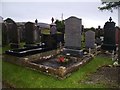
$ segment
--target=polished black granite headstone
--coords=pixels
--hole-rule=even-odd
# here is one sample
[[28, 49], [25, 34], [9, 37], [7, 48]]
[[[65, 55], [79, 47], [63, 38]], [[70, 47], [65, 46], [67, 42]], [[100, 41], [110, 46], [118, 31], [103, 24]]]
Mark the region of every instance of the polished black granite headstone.
[[109, 20], [111, 20], [109, 22], [107, 21], [104, 26], [104, 36], [103, 45], [101, 47], [102, 49], [107, 50], [116, 50], [116, 46], [115, 37], [115, 22], [112, 22], [111, 16]]

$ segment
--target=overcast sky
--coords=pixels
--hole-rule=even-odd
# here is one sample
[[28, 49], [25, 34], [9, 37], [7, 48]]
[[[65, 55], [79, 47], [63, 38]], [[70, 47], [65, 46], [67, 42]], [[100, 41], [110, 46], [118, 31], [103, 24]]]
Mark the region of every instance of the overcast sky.
[[62, 0], [56, 0], [57, 2], [54, 0], [48, 2], [48, 0], [43, 0], [38, 2], [37, 0], [30, 0], [32, 1], [24, 0], [25, 1], [21, 0], [16, 2], [15, 0], [2, 0], [2, 16], [4, 19], [8, 18], [8, 17], [13, 19], [15, 21], [19, 21], [19, 22], [23, 21], [27, 22], [28, 21], [35, 21], [35, 19], [38, 19], [39, 22], [50, 23], [51, 23], [51, 19], [53, 16], [56, 20], [57, 19], [61, 20], [62, 12], [63, 14], [63, 19], [65, 19], [71, 16], [75, 16], [82, 19], [82, 23], [84, 26], [85, 27], [93, 27], [97, 28], [99, 24], [102, 28], [106, 21], [108, 21], [109, 17], [112, 17], [113, 21], [117, 23], [115, 24], [118, 25], [118, 11], [116, 10], [112, 13], [109, 11], [102, 11], [98, 10], [98, 7], [101, 6], [101, 0], [80, 0], [82, 1], [75, 0], [71, 0], [62, 2], [64, 1]]

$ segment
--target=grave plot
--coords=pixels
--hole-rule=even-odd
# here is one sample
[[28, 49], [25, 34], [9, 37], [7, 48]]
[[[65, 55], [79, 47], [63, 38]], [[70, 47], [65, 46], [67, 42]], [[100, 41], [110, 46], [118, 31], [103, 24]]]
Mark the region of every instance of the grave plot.
[[[47, 51], [40, 49], [42, 48], [37, 49], [39, 48], [35, 49], [26, 50], [22, 49], [25, 51], [21, 51], [21, 49], [17, 51], [17, 50], [12, 52], [11, 49], [8, 53], [7, 50], [5, 54], [2, 55], [4, 56], [2, 56], [4, 61], [6, 61], [19, 65], [26, 66], [26, 61], [29, 61], [27, 60], [31, 61], [32, 60], [33, 61], [39, 59], [40, 57], [53, 56], [57, 54], [58, 52], [59, 54], [59, 49], [58, 51], [54, 50], [45, 50]], [[24, 53], [21, 53], [22, 52]]]
[[48, 74], [51, 74], [61, 78], [63, 78], [70, 74], [74, 71], [78, 70], [80, 67], [81, 66], [85, 64], [92, 59], [92, 56], [89, 54], [84, 55], [84, 51], [81, 48], [81, 35], [82, 29], [81, 31], [82, 27], [82, 20], [78, 18], [72, 16], [65, 20], [65, 45], [63, 51], [61, 53], [57, 54], [54, 56], [48, 59], [38, 59], [34, 61], [28, 61], [27, 64], [28, 67], [33, 68], [36, 70], [38, 70], [44, 72]]
[[47, 74], [53, 75], [55, 76], [63, 79], [64, 78], [71, 74], [73, 72], [77, 70], [82, 66], [84, 65], [91, 60], [92, 60], [93, 57], [88, 55], [85, 55], [85, 56], [81, 58], [82, 57], [76, 57], [60, 54], [54, 56], [50, 58], [48, 57], [50, 56], [44, 58], [49, 58], [47, 59], [45, 59], [41, 58], [37, 60], [31, 61], [27, 61], [26, 66], [31, 68], [35, 70], [37, 70], [43, 72]]
[[56, 76], [60, 78], [64, 78], [71, 74], [73, 72], [77, 70], [82, 66], [86, 64], [91, 60], [92, 60], [93, 57], [90, 55], [83, 55], [83, 57], [77, 56], [79, 57], [73, 56], [69, 55], [71, 54], [66, 54], [66, 55], [61, 52], [61, 53], [55, 50], [53, 50], [51, 51], [43, 52], [38, 54], [30, 55], [21, 57], [17, 57], [12, 55], [3, 55], [3, 59], [6, 61], [19, 65], [30, 68], [34, 70], [35, 70], [48, 74]]

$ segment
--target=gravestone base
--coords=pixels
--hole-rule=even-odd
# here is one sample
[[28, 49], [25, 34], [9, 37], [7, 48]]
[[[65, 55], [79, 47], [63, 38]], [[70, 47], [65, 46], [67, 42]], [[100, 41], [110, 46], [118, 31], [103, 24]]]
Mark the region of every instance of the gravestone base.
[[70, 54], [71, 56], [82, 57], [83, 55], [83, 50], [79, 50], [71, 49], [64, 48], [62, 53], [66, 55], [66, 54]]
[[21, 46], [19, 44], [15, 43], [11, 43], [10, 46], [10, 48], [14, 49], [15, 48], [19, 48]]
[[106, 50], [115, 50], [116, 52], [116, 45], [107, 44], [103, 44], [101, 47], [101, 49]]
[[43, 44], [37, 43], [39, 44], [25, 44], [24, 47], [31, 48], [42, 48], [46, 46]]

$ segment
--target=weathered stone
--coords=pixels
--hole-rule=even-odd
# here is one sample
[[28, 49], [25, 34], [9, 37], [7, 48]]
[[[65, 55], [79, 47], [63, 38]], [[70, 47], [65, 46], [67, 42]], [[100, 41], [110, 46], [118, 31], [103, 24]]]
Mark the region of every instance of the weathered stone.
[[2, 46], [4, 46], [8, 44], [8, 40], [7, 36], [8, 32], [7, 34], [7, 28], [5, 24], [6, 23], [2, 23]]
[[90, 30], [86, 32], [85, 35], [85, 47], [88, 48], [95, 48], [95, 32]]
[[65, 20], [65, 48], [63, 52], [64, 53], [70, 53], [72, 55], [78, 56], [82, 56], [81, 45], [81, 38], [82, 28], [82, 24], [81, 19], [77, 18], [72, 16], [73, 17], [69, 17], [69, 18]]
[[[14, 47], [14, 45], [13, 46], [11, 46], [12, 48], [18, 48], [19, 47], [19, 43], [20, 43], [20, 36], [19, 36], [19, 32], [17, 28], [17, 24], [13, 20], [9, 18], [5, 20], [6, 28], [7, 28], [7, 39], [8, 39], [7, 41], [12, 44], [15, 44], [15, 47]], [[16, 47], [16, 45], [18, 46]], [[18, 44], [18, 45], [17, 44]]]
[[34, 23], [30, 22], [27, 22], [25, 25], [25, 37], [26, 35], [25, 40], [26, 44], [31, 44], [35, 43], [35, 39], [34, 34], [35, 28]]
[[81, 49], [81, 34], [82, 24], [81, 19], [74, 17], [69, 17], [69, 18], [65, 20], [65, 47], [72, 49]]

